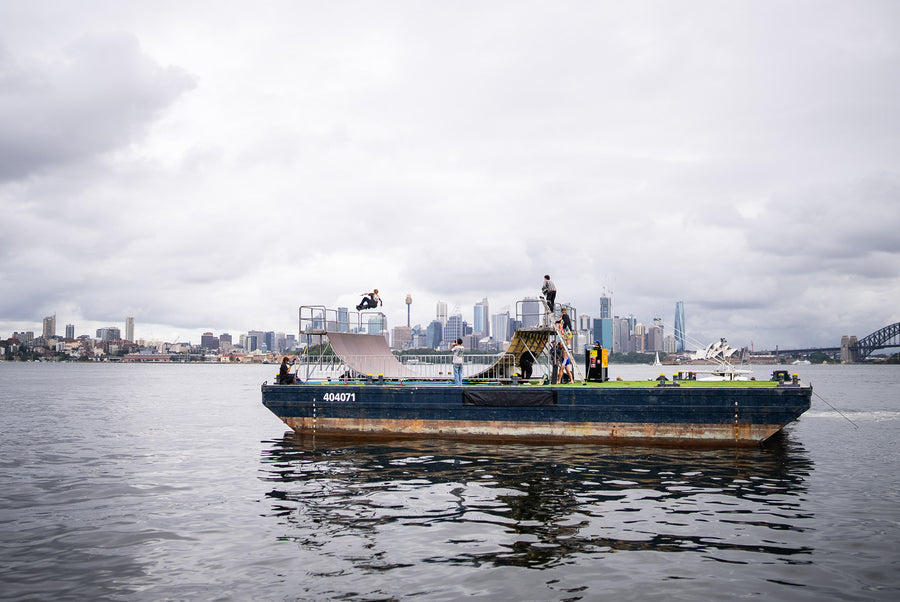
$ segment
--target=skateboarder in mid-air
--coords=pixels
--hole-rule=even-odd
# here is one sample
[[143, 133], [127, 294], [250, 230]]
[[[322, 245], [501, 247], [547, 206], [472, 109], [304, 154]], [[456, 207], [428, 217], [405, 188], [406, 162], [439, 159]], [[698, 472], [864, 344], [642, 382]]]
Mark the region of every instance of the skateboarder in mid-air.
[[377, 307], [382, 304], [380, 297], [378, 295], [378, 289], [374, 289], [372, 293], [363, 293], [363, 300], [356, 306], [356, 310], [359, 311], [365, 309], [372, 309]]

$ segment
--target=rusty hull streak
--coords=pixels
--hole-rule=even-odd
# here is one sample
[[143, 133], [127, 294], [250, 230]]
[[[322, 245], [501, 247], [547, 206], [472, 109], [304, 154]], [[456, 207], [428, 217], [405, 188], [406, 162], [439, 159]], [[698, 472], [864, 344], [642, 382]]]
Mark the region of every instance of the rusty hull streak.
[[714, 424], [687, 424], [551, 422], [479, 421], [432, 421], [417, 419], [413, 420], [306, 417], [282, 418], [288, 426], [298, 433], [356, 435], [384, 435], [422, 437], [432, 436], [485, 439], [508, 439], [542, 441], [554, 441], [573, 440], [595, 442], [651, 441], [677, 443], [721, 443], [727, 440], [737, 444], [753, 445], [768, 438], [780, 429], [780, 425]]

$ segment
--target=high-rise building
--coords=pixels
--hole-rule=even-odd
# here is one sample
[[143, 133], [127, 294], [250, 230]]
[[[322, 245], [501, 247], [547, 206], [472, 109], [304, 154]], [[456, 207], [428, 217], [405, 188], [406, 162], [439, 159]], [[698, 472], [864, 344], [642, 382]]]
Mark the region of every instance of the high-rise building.
[[600, 309], [599, 318], [603, 319], [606, 318], [613, 318], [612, 309], [612, 299], [606, 295], [600, 297]]
[[627, 353], [632, 351], [631, 344], [631, 321], [627, 318], [621, 318], [617, 316], [613, 318], [614, 326], [614, 334], [612, 351], [618, 353]]
[[208, 351], [217, 351], [219, 348], [219, 338], [214, 336], [212, 332], [204, 332], [201, 336], [201, 348], [202, 348]]
[[392, 341], [391, 348], [401, 350], [411, 348], [412, 338], [412, 329], [407, 326], [394, 326], [392, 334]]
[[125, 320], [125, 338], [127, 341], [134, 342], [134, 316], [127, 316]]
[[276, 331], [274, 337], [275, 350], [279, 353], [284, 353], [288, 349], [287, 342], [287, 338], [285, 333]]
[[605, 349], [612, 349], [614, 344], [613, 329], [613, 318], [599, 318], [593, 320], [593, 337], [595, 341], [599, 341], [601, 346]]
[[633, 329], [631, 338], [632, 342], [632, 350], [639, 353], [645, 352], [646, 346], [646, 329], [645, 325], [641, 323], [636, 323]]
[[591, 316], [587, 314], [579, 314], [578, 318], [578, 322], [577, 329], [582, 332], [585, 332], [589, 334], [592, 330], [593, 325]]
[[436, 305], [436, 320], [440, 322], [442, 326], [446, 324], [448, 319], [448, 307], [446, 302], [442, 301], [438, 301]]
[[656, 317], [653, 320], [653, 326], [649, 327], [646, 332], [646, 351], [650, 352], [663, 351], [664, 325], [662, 318]]
[[521, 301], [522, 313], [521, 320], [523, 328], [534, 327], [539, 325], [541, 321], [541, 300], [537, 298], [526, 298]]
[[683, 301], [677, 301], [676, 305], [674, 327], [674, 333], [676, 344], [676, 352], [681, 352], [685, 351], [685, 322]]
[[245, 348], [247, 352], [254, 351], [258, 349], [262, 351], [265, 346], [265, 331], [254, 331], [252, 330], [247, 332], [247, 344]]
[[349, 332], [349, 309], [345, 307], [337, 307], [337, 332]]
[[440, 321], [436, 319], [429, 324], [426, 330], [426, 347], [433, 349], [437, 349], [440, 345], [443, 339], [443, 325]]
[[510, 316], [508, 311], [493, 315], [491, 319], [491, 330], [493, 334], [494, 343], [501, 345], [510, 340], [508, 334], [509, 330]]
[[96, 337], [102, 341], [105, 342], [121, 339], [121, 330], [117, 327], [107, 327], [96, 330]]
[[384, 333], [385, 336], [387, 336], [385, 325], [381, 317], [379, 316], [372, 316], [368, 318], [367, 327], [367, 334], [380, 334]]
[[67, 324], [66, 326], [65, 333], [66, 331], [65, 337], [68, 339], [74, 339], [75, 337], [75, 328], [73, 324]]
[[232, 336], [227, 333], [223, 333], [218, 336], [219, 342], [219, 350], [223, 352], [229, 352], [232, 350], [233, 346]]
[[52, 316], [48, 316], [43, 319], [43, 338], [47, 340], [56, 336], [56, 316], [55, 314]]
[[482, 337], [487, 337], [490, 333], [489, 310], [489, 305], [486, 296], [483, 300], [475, 304], [474, 309], [473, 332], [474, 335]]
[[663, 351], [663, 339], [664, 333], [663, 328], [655, 324], [647, 329], [646, 336], [646, 351], [650, 352]]
[[516, 319], [510, 318], [507, 333], [507, 340], [511, 341], [515, 334], [517, 330], [524, 327], [521, 321]]
[[665, 335], [663, 341], [663, 350], [666, 354], [670, 354], [675, 353], [676, 349], [676, 344], [674, 336], [670, 335]]
[[448, 344], [452, 341], [462, 338], [465, 334], [464, 323], [461, 315], [455, 314], [448, 317], [444, 332], [443, 341]]

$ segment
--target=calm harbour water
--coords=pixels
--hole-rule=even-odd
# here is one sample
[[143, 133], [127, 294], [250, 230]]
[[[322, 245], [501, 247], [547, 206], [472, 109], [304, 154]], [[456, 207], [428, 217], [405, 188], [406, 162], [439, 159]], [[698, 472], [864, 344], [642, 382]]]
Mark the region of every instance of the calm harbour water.
[[[536, 600], [661, 599], [895, 600], [900, 598], [900, 418], [900, 366], [789, 366], [816, 387], [811, 411], [759, 449], [681, 449], [645, 446], [503, 445], [433, 440], [366, 442], [294, 436], [260, 402], [259, 383], [273, 378], [275, 366], [103, 365], [0, 363], [0, 484], [0, 597], [4, 600], [330, 600]], [[652, 378], [661, 370], [650, 366], [614, 366], [610, 376]], [[755, 376], [767, 377], [772, 367], [759, 366]]]

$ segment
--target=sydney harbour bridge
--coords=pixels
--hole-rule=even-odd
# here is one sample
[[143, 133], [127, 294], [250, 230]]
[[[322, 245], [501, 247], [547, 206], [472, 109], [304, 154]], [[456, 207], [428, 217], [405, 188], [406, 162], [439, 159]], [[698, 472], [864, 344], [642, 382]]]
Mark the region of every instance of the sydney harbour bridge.
[[900, 347], [900, 322], [883, 327], [859, 340], [854, 336], [842, 336], [841, 347], [833, 347], [797, 349], [782, 350], [776, 349], [776, 355], [807, 356], [812, 353], [819, 352], [835, 356], [839, 354], [841, 360], [849, 363], [863, 361], [875, 350]]

